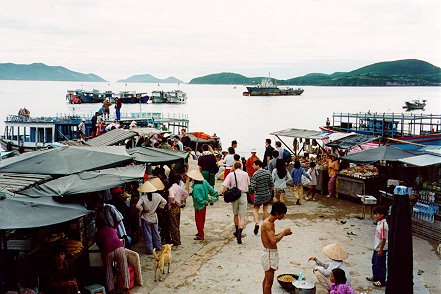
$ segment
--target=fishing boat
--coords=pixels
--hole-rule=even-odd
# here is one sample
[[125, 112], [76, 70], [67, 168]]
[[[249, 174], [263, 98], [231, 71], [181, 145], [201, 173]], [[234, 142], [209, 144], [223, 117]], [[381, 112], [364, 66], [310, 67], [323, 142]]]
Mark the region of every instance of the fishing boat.
[[441, 145], [441, 114], [420, 114], [398, 113], [382, 113], [360, 112], [358, 113], [333, 113], [332, 120], [324, 126], [320, 127], [322, 131], [330, 133], [337, 132], [349, 133], [351, 132], [369, 135], [377, 137], [381, 137], [385, 140], [396, 141], [403, 141], [420, 144], [429, 145]]
[[164, 91], [160, 91], [156, 90], [157, 91], [152, 91], [151, 99], [152, 103], [167, 103], [167, 99]]
[[[4, 133], [0, 138], [0, 144], [1, 148], [7, 151], [18, 150], [21, 152], [31, 151], [43, 148], [47, 148], [61, 142], [78, 139], [78, 126], [83, 119], [85, 119], [86, 137], [90, 137], [92, 133], [92, 125], [91, 121], [92, 115], [83, 115], [73, 114], [71, 115], [58, 115], [54, 117], [34, 117], [19, 115], [10, 115], [6, 117]], [[173, 114], [165, 117], [162, 113], [125, 113], [117, 123], [127, 129], [128, 129], [134, 120], [138, 128], [149, 127], [168, 130], [174, 133], [179, 133], [181, 128], [185, 128], [188, 130], [189, 124], [188, 115], [179, 115]], [[109, 124], [113, 122], [109, 120], [104, 123]]]
[[134, 91], [121, 91], [117, 96], [121, 101], [124, 105], [124, 103], [128, 104], [139, 103], [147, 103], [149, 100], [149, 95], [146, 93], [137, 93]]
[[266, 78], [261, 81], [261, 83], [256, 86], [246, 86], [247, 90], [247, 91], [242, 94], [245, 96], [288, 96], [286, 95], [294, 96], [301, 95], [304, 91], [303, 89], [299, 88], [296, 89], [292, 88], [280, 88], [274, 85], [274, 84], [270, 78]]
[[405, 102], [405, 106], [403, 106], [403, 108], [407, 108], [409, 110], [424, 109], [425, 105], [426, 107], [426, 101], [428, 100], [421, 100], [417, 99], [415, 100], [407, 101]]
[[183, 104], [186, 103], [187, 97], [186, 93], [180, 90], [176, 90], [172, 91], [166, 92], [165, 97], [166, 95], [166, 103], [170, 103], [175, 104], [175, 103], [179, 104]]
[[105, 95], [101, 92], [97, 90], [88, 91], [81, 89], [77, 89], [75, 90], [68, 90], [66, 96], [66, 101], [71, 104], [95, 103], [101, 103], [106, 99]]

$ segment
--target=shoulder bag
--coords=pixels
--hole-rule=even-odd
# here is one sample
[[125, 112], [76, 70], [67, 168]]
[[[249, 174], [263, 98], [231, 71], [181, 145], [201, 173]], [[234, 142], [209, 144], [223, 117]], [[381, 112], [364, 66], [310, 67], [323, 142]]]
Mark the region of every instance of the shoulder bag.
[[224, 193], [224, 201], [228, 203], [234, 202], [240, 198], [242, 193], [240, 189], [238, 188], [237, 179], [235, 172], [233, 172], [235, 178], [236, 186], [231, 188]]

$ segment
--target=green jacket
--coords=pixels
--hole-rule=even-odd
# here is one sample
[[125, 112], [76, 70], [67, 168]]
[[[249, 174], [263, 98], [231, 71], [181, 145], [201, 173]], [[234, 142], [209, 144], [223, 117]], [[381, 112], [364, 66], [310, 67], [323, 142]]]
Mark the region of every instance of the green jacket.
[[218, 192], [211, 187], [209, 183], [205, 180], [204, 180], [202, 184], [197, 184], [193, 185], [193, 192], [192, 194], [194, 206], [195, 210], [201, 210], [206, 207], [205, 202], [207, 201], [211, 203], [217, 202], [218, 198]]

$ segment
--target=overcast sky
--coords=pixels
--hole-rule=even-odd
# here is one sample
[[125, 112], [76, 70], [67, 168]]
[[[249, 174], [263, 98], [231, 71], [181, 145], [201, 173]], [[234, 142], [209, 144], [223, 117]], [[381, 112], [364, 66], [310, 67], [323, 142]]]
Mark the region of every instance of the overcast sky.
[[270, 72], [272, 77], [284, 79], [315, 72], [331, 73], [338, 71], [348, 71], [376, 62], [412, 58], [424, 60], [441, 67], [441, 0], [284, 0], [270, 1], [248, 0], [163, 0], [159, 1], [133, 0], [23, 0], [18, 1], [2, 1], [0, 12], [0, 63], [10, 62], [27, 64], [36, 62], [64, 66], [72, 70], [84, 73], [95, 73], [107, 80], [114, 81], [134, 75], [148, 73], [160, 78], [171, 76], [187, 81], [195, 77], [217, 72], [233, 72], [251, 76], [266, 76]]

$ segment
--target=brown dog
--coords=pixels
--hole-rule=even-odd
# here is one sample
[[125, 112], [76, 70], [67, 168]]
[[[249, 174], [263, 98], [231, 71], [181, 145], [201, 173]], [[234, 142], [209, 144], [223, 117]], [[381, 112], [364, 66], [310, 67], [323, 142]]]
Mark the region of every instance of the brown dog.
[[158, 269], [160, 270], [160, 274], [159, 281], [162, 281], [162, 274], [165, 274], [164, 270], [164, 266], [167, 265], [168, 267], [168, 274], [170, 271], [170, 267], [172, 260], [172, 255], [171, 250], [172, 244], [164, 244], [162, 252], [158, 255], [156, 255], [156, 251], [154, 248], [153, 253], [154, 258], [155, 256], [154, 269], [154, 279], [155, 283], [157, 281], [157, 277], [156, 273]]

